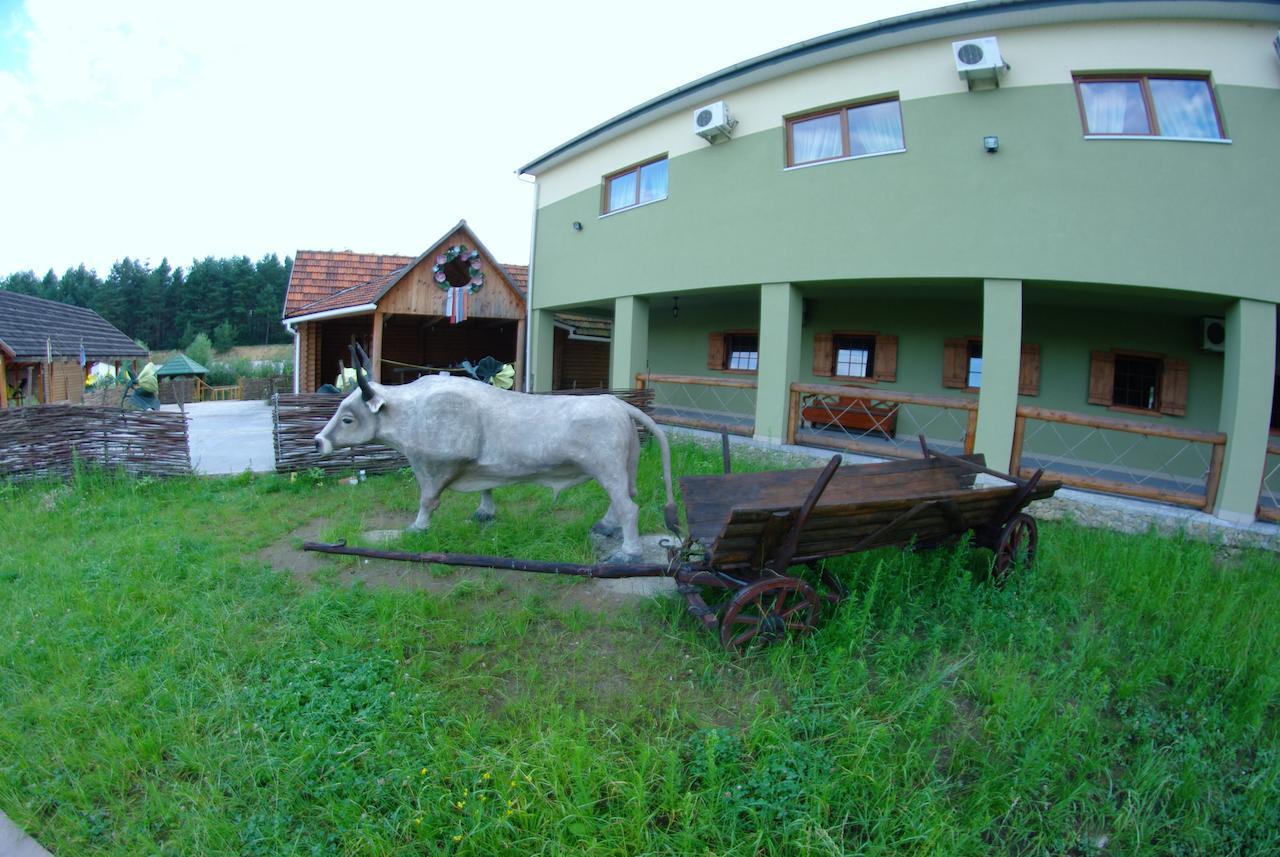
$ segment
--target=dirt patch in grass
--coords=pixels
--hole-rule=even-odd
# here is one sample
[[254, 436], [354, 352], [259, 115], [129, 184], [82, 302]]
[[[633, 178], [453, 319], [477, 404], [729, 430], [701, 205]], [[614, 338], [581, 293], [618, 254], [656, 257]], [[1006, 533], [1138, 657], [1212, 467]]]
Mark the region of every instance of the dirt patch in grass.
[[[304, 590], [323, 585], [432, 592], [443, 595], [456, 594], [514, 603], [535, 595], [545, 599], [553, 607], [566, 610], [576, 608], [595, 613], [609, 613], [617, 608], [642, 602], [656, 596], [673, 594], [675, 581], [667, 579], [594, 580], [512, 571], [483, 569], [331, 555], [301, 549], [304, 541], [322, 541], [335, 522], [327, 518], [316, 518], [254, 554], [254, 558], [272, 568], [287, 572]], [[402, 529], [407, 520], [405, 514], [382, 511], [363, 517], [365, 531]]]

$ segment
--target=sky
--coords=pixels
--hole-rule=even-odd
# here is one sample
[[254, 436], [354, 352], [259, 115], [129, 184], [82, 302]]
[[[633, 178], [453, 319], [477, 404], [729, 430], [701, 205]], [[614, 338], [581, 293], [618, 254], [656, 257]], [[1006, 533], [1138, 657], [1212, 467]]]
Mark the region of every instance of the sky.
[[293, 254], [300, 248], [418, 255], [463, 217], [500, 262], [527, 263], [533, 187], [515, 175], [516, 168], [599, 122], [712, 71], [814, 36], [943, 3], [902, 0], [792, 0], [784, 5], [651, 0], [641, 5], [551, 0], [536, 3], [475, 0], [467, 3], [204, 0], [0, 0], [0, 276], [18, 270], [61, 271], [83, 262], [104, 276], [122, 256], [183, 266], [206, 256]]

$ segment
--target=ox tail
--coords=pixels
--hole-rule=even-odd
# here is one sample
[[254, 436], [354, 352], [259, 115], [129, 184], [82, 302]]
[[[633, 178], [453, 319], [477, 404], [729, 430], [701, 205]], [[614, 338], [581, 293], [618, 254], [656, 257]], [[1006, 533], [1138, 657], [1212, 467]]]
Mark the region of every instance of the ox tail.
[[678, 511], [674, 498], [671, 473], [669, 444], [665, 434], [650, 416], [632, 405], [619, 399], [632, 419], [648, 430], [658, 441], [660, 447], [667, 504], [664, 508], [664, 519], [667, 527], [674, 535], [681, 536]]

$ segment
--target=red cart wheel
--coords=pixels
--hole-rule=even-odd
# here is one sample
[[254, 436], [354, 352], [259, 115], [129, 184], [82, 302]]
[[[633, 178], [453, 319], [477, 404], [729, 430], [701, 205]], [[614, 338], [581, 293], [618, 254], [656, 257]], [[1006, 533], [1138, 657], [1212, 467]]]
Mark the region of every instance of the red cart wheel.
[[1001, 586], [1005, 583], [1019, 561], [1024, 568], [1030, 568], [1034, 562], [1038, 538], [1036, 521], [1030, 516], [1020, 512], [1012, 518], [1001, 531], [994, 550], [995, 555], [992, 570], [992, 580], [995, 585]]
[[756, 581], [741, 589], [734, 595], [721, 618], [720, 633], [722, 644], [732, 652], [739, 653], [755, 643], [766, 644], [782, 638], [787, 632], [806, 633], [814, 630], [820, 607], [820, 600], [813, 587], [799, 578], [785, 577], [774, 577]]

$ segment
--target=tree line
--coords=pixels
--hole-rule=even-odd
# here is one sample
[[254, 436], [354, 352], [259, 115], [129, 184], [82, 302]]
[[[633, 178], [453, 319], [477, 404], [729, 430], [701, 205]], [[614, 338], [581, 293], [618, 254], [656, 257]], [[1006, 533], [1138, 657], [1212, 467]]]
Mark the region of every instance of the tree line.
[[292, 260], [287, 255], [282, 263], [276, 254], [269, 254], [254, 262], [247, 256], [195, 260], [188, 270], [172, 267], [165, 258], [157, 266], [127, 257], [114, 263], [105, 279], [84, 265], [69, 269], [60, 277], [51, 269], [41, 278], [31, 271], [12, 273], [0, 281], [0, 288], [94, 310], [122, 332], [156, 350], [186, 348], [199, 333], [207, 334], [218, 351], [237, 345], [277, 343], [292, 341], [280, 321]]

